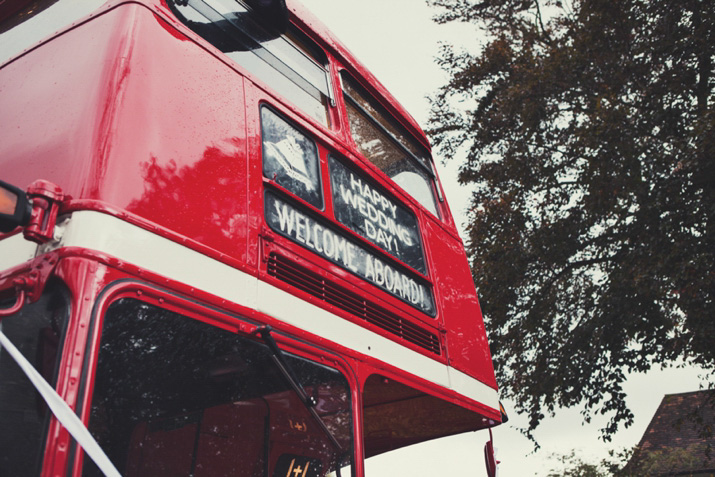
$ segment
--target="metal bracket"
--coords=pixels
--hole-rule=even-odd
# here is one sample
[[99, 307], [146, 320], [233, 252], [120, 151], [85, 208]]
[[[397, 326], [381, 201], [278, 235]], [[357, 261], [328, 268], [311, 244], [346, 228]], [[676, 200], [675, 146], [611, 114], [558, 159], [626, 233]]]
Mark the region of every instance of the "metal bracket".
[[273, 244], [275, 239], [273, 234], [267, 227], [263, 227], [260, 233], [258, 234], [260, 247], [259, 248], [260, 258], [264, 263], [268, 263], [268, 259], [271, 249], [271, 244]]
[[16, 300], [14, 304], [8, 308], [0, 308], [0, 319], [10, 316], [18, 312], [24, 306], [26, 299], [26, 278], [18, 278], [12, 281], [16, 292]]
[[59, 261], [59, 257], [57, 252], [53, 252], [42, 255], [31, 262], [30, 268], [18, 274], [0, 280], [0, 291], [9, 294], [9, 290], [14, 289], [14, 293], [16, 298], [15, 302], [10, 308], [0, 308], [0, 319], [16, 313], [20, 310], [25, 303], [32, 303], [37, 301], [41, 296], [48, 279], [55, 269]]
[[50, 182], [42, 180], [39, 180], [32, 183], [27, 190], [27, 194], [31, 201], [32, 205], [32, 211], [30, 221], [23, 231], [25, 239], [41, 244], [48, 242], [53, 239], [55, 226], [60, 206], [65, 197], [60, 187]]

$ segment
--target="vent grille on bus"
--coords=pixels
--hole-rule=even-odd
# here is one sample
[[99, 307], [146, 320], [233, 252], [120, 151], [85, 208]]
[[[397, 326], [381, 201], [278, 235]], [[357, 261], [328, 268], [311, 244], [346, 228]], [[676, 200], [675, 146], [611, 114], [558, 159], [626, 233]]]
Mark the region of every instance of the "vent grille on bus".
[[357, 317], [383, 329], [434, 354], [441, 355], [440, 345], [437, 335], [419, 326], [392, 314], [373, 302], [332, 282], [309, 270], [293, 261], [275, 253], [270, 253], [267, 273], [318, 298], [342, 309]]

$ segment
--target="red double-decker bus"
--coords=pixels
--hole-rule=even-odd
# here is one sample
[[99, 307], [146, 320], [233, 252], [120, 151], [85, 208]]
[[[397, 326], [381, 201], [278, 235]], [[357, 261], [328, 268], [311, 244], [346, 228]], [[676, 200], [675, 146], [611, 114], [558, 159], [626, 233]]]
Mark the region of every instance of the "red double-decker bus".
[[[297, 3], [271, 0], [39, 0], [8, 0], [0, 5], [0, 428], [0, 476], [237, 476], [300, 477], [364, 475], [364, 458], [432, 439], [492, 427], [504, 421], [485, 331], [465, 252], [436, 174], [426, 135], [392, 96], [317, 19]], [[493, 474], [493, 454], [487, 451], [488, 467]]]

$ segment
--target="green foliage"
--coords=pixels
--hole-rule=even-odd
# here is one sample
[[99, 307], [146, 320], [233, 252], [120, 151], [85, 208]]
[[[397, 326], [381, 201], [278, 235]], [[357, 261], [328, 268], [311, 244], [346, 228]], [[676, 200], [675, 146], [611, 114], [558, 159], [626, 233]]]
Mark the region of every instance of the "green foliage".
[[552, 454], [551, 460], [556, 462], [555, 467], [550, 470], [547, 477], [638, 477], [656, 475], [673, 475], [685, 470], [709, 467], [710, 463], [703, 463], [701, 457], [707, 444], [703, 442], [693, 444], [684, 448], [661, 449], [653, 451], [640, 452], [638, 447], [628, 450], [610, 451], [608, 457], [596, 463], [585, 460], [573, 450], [566, 454]]
[[459, 181], [474, 188], [468, 220], [468, 248], [474, 277], [485, 316], [502, 392], [530, 416], [529, 434], [555, 407], [581, 405], [586, 421], [594, 412], [610, 415], [604, 438], [634, 420], [621, 387], [627, 373], [680, 361], [715, 367], [715, 302], [715, 70], [715, 2], [704, 0], [540, 0], [429, 0], [438, 10], [437, 22], [472, 21], [490, 40], [477, 56], [444, 45], [439, 62], [452, 78], [434, 97], [429, 131], [438, 152], [445, 157], [466, 157], [460, 169]]
[[575, 450], [571, 450], [568, 454], [561, 455], [557, 454], [552, 454], [551, 459], [558, 462], [557, 468], [552, 468], [546, 477], [606, 477], [619, 475], [620, 470], [625, 464], [631, 452], [624, 452], [617, 454], [614, 452], [610, 452], [610, 459], [605, 459], [598, 463], [593, 463], [585, 461], [582, 457], [576, 454]]

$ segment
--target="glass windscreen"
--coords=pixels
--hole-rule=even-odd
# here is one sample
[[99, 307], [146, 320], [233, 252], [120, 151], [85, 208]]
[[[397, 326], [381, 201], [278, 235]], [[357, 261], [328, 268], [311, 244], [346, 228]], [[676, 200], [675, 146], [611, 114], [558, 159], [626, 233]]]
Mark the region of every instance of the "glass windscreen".
[[[351, 462], [352, 451], [340, 456], [328, 436], [295, 393], [273, 361], [273, 355], [263, 343], [137, 300], [121, 299], [110, 306], [104, 319], [91, 410], [89, 429], [123, 476], [195, 476], [233, 476], [242, 477], [287, 476], [321, 477]], [[352, 420], [349, 385], [341, 374], [335, 370], [295, 356], [287, 355], [288, 363], [316, 404], [317, 413], [344, 450], [352, 449]], [[102, 475], [89, 460], [85, 459], [83, 476]]]
[[179, 1], [173, 0], [170, 4], [181, 21], [198, 34], [277, 92], [324, 125], [329, 125], [328, 108], [331, 96], [330, 84], [326, 68], [327, 60], [323, 52], [306, 38], [298, 38], [300, 34], [294, 31], [281, 36], [264, 27], [254, 13], [235, 0], [197, 0]]
[[434, 194], [429, 153], [396, 124], [367, 94], [362, 91], [350, 77], [343, 73], [342, 78], [346, 105], [352, 137], [361, 153], [405, 191], [434, 215], [439, 216]]
[[[33, 385], [10, 355], [0, 346], [0, 430], [0, 476], [25, 477], [36, 476], [40, 474], [47, 427], [51, 412]], [[69, 298], [63, 287], [58, 284], [49, 284], [38, 302], [25, 305], [17, 314], [1, 319], [0, 329], [51, 386], [55, 385], [66, 325], [70, 311]], [[7, 307], [7, 303], [0, 300], [0, 308]]]

